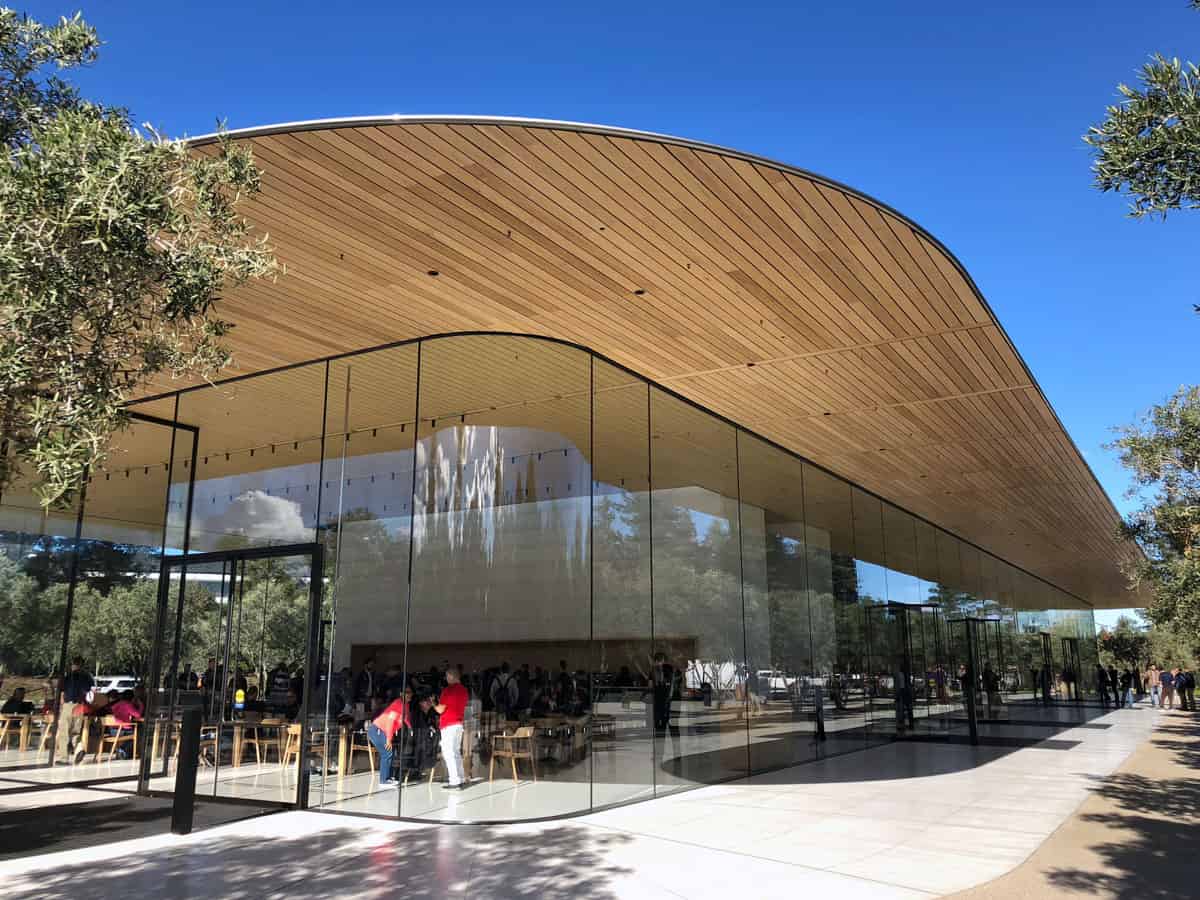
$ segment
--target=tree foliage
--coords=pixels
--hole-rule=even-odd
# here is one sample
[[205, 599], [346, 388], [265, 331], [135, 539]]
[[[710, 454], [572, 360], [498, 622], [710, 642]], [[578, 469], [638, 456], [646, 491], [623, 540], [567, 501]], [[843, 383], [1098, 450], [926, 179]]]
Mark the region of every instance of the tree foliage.
[[[1140, 70], [1140, 87], [1118, 84], [1121, 101], [1108, 107], [1103, 122], [1090, 128], [1084, 139], [1096, 152], [1093, 167], [1096, 186], [1102, 191], [1124, 192], [1131, 196], [1130, 216], [1137, 217], [1200, 206], [1200, 69], [1195, 64], [1156, 55]], [[1200, 10], [1200, 0], [1192, 0], [1191, 6]]]
[[215, 304], [224, 288], [274, 272], [276, 264], [263, 238], [251, 241], [247, 222], [236, 213], [239, 203], [259, 190], [259, 175], [249, 150], [222, 138], [211, 152], [199, 153], [148, 128], [146, 135], [132, 127], [127, 110], [89, 102], [54, 72], [93, 63], [100, 43], [95, 31], [78, 16], [47, 26], [0, 7], [0, 137], [7, 159], [0, 169], [0, 446], [0, 491], [24, 473], [46, 506], [70, 501], [86, 468], [102, 462], [113, 434], [126, 424], [122, 403], [156, 375], [211, 377], [230, 360], [221, 339], [232, 326], [215, 315]]
[[1132, 473], [1134, 485], [1130, 495], [1143, 497], [1142, 505], [1122, 523], [1122, 536], [1137, 541], [1146, 557], [1128, 573], [1135, 585], [1145, 583], [1151, 588], [1153, 598], [1146, 614], [1156, 625], [1178, 628], [1195, 642], [1200, 642], [1200, 387], [1182, 388], [1165, 403], [1152, 408], [1139, 422], [1119, 430], [1119, 438], [1110, 446], [1118, 450], [1122, 464]]
[[1107, 666], [1113, 665], [1139, 667], [1144, 665], [1147, 657], [1150, 641], [1147, 632], [1128, 616], [1120, 616], [1114, 628], [1102, 630], [1098, 638], [1102, 662]]

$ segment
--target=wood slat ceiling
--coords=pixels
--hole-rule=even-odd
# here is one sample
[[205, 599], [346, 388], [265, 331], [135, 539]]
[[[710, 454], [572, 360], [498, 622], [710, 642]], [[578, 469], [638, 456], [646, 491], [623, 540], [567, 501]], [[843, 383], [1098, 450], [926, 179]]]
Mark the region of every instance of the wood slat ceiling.
[[238, 324], [231, 337], [236, 375], [426, 335], [481, 330], [551, 336], [584, 345], [1099, 606], [1133, 606], [1120, 570], [1138, 551], [1113, 539], [1117, 515], [997, 321], [959, 265], [925, 232], [880, 204], [807, 173], [737, 153], [657, 136], [545, 122], [394, 118], [236, 133], [251, 146], [262, 171], [262, 193], [244, 208], [258, 232], [267, 233], [287, 274], [242, 287], [224, 298], [220, 314]]

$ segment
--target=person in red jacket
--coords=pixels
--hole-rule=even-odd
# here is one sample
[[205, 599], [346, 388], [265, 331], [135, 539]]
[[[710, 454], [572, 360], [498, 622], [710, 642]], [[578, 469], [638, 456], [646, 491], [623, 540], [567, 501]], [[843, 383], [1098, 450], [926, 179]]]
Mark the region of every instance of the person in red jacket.
[[393, 740], [398, 732], [412, 727], [411, 709], [408, 694], [406, 697], [394, 700], [367, 728], [367, 736], [379, 755], [379, 782], [381, 786], [399, 787], [400, 780], [392, 776]]
[[450, 667], [445, 674], [447, 685], [441, 692], [435, 709], [439, 716], [439, 725], [441, 737], [440, 744], [448, 775], [448, 782], [442, 786], [447, 789], [465, 789], [467, 785], [464, 779], [462, 748], [463, 724], [470, 693], [460, 682], [459, 672]]

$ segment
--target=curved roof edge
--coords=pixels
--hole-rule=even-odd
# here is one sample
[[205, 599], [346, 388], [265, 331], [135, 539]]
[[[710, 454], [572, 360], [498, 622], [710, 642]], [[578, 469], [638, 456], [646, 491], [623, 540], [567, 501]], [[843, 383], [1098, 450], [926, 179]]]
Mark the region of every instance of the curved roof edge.
[[1082, 452], [1020, 352], [965, 266], [942, 241], [921, 225], [883, 201], [836, 180], [812, 171], [767, 157], [709, 142], [635, 129], [572, 121], [510, 116], [450, 114], [388, 114], [316, 119], [249, 127], [205, 134], [182, 140], [187, 146], [202, 146], [214, 143], [223, 135], [233, 139], [245, 139], [284, 133], [392, 125], [424, 125], [439, 124], [512, 126], [561, 130], [655, 142], [718, 154], [765, 166], [820, 183], [857, 198], [898, 219], [936, 247], [960, 274], [991, 318], [1078, 457], [1107, 501], [1114, 517], [1122, 518], [1109, 494]]

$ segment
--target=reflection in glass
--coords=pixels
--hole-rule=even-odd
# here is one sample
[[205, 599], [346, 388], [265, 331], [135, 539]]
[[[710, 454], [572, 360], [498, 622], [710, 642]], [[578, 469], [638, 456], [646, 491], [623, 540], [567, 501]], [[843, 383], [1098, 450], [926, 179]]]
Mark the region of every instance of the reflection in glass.
[[659, 762], [657, 793], [747, 773], [747, 740], [745, 682], [746, 662], [740, 572], [740, 543], [735, 431], [730, 426], [658, 390], [651, 389], [651, 435], [654, 664], [650, 676], [656, 748]]
[[576, 812], [590, 805], [588, 748], [591, 605], [590, 584], [591, 468], [590, 357], [580, 351], [536, 340], [471, 336], [432, 341], [422, 346], [412, 546], [412, 588], [407, 650], [407, 670], [430, 675], [418, 682], [418, 692], [441, 694], [441, 671], [461, 668], [473, 702], [460, 738], [469, 787], [446, 792], [438, 783], [444, 767], [434, 759], [428, 775], [401, 788], [402, 814], [422, 818], [528, 818]]

